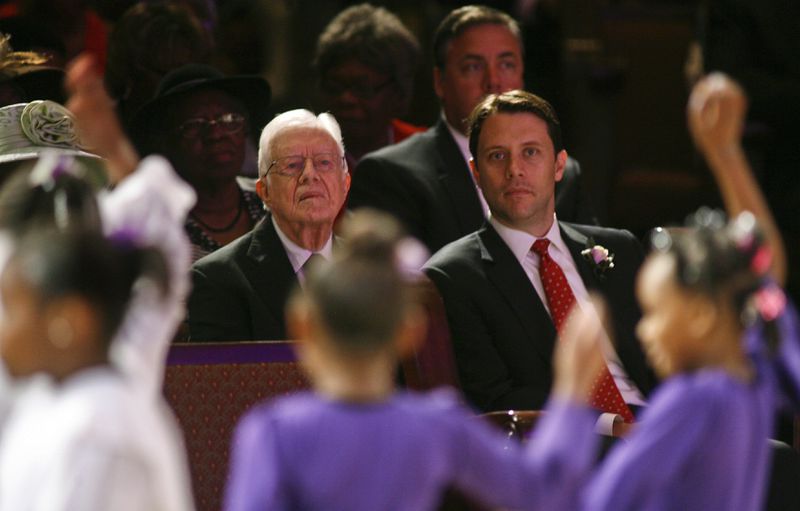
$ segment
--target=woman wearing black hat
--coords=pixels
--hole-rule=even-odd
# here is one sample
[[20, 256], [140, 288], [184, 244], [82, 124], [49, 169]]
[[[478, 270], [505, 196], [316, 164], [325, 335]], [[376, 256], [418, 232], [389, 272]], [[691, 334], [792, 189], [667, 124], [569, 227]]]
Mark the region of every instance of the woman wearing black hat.
[[249, 135], [259, 130], [264, 123], [270, 96], [270, 88], [266, 81], [258, 77], [245, 76], [225, 77], [217, 70], [203, 65], [189, 64], [169, 73], [162, 81], [154, 99], [142, 107], [133, 122], [132, 131], [142, 153], [157, 152], [166, 156], [181, 176], [195, 188], [198, 200], [187, 221], [186, 228], [193, 246], [193, 261], [198, 259], [248, 232], [264, 214], [263, 204], [256, 194], [241, 188], [237, 179], [243, 165]]

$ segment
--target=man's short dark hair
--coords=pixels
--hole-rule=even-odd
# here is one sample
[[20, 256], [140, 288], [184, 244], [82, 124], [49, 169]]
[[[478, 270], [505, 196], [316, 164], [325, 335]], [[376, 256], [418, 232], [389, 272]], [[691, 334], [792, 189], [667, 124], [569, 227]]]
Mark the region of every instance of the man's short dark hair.
[[321, 78], [332, 68], [351, 58], [355, 58], [366, 66], [383, 74], [391, 76], [400, 93], [405, 97], [410, 97], [413, 86], [413, 81], [420, 53], [419, 44], [416, 38], [394, 14], [385, 9], [365, 3], [353, 6], [342, 11], [327, 25], [317, 42], [314, 64]]
[[497, 113], [527, 113], [537, 116], [545, 122], [556, 154], [561, 151], [563, 147], [560, 123], [552, 106], [544, 99], [532, 93], [521, 90], [513, 90], [503, 93], [489, 95], [480, 102], [471, 113], [468, 119], [469, 146], [473, 157], [477, 158], [478, 143], [482, 127], [487, 118]]
[[468, 5], [451, 11], [440, 24], [434, 35], [433, 48], [435, 66], [442, 70], [445, 66], [446, 54], [449, 43], [469, 28], [479, 25], [494, 24], [506, 26], [511, 33], [515, 35], [520, 42], [520, 50], [523, 48], [521, 32], [518, 23], [506, 13], [493, 8], [481, 5]]

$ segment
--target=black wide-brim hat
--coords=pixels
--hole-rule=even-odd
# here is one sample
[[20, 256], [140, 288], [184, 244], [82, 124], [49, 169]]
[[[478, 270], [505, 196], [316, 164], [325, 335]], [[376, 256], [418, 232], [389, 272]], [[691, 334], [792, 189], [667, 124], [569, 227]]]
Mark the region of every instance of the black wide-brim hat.
[[244, 105], [250, 125], [251, 134], [257, 137], [268, 120], [269, 114], [268, 109], [271, 97], [271, 89], [269, 84], [264, 78], [254, 75], [240, 75], [226, 76], [220, 71], [213, 67], [201, 64], [187, 64], [166, 74], [159, 84], [153, 99], [143, 105], [135, 115], [131, 123], [131, 135], [139, 148], [146, 153], [153, 130], [162, 126], [168, 111], [168, 107], [179, 98], [189, 93], [205, 89], [220, 90], [227, 93]]

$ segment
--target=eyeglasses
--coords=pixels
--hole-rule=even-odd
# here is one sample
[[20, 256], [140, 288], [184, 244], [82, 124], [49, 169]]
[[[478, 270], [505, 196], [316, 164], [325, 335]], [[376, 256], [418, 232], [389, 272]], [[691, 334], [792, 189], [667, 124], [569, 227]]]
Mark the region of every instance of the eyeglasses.
[[331, 96], [338, 97], [346, 91], [350, 91], [355, 97], [365, 100], [370, 100], [377, 96], [380, 92], [394, 82], [394, 79], [389, 79], [382, 83], [377, 85], [373, 85], [363, 82], [347, 83], [326, 79], [321, 82], [321, 89], [327, 94]]
[[272, 161], [266, 172], [267, 175], [274, 166], [276, 174], [287, 177], [298, 177], [304, 171], [306, 160], [311, 160], [314, 168], [317, 172], [324, 173], [328, 173], [341, 168], [344, 163], [344, 157], [334, 153], [319, 153], [310, 157], [306, 157], [298, 155], [282, 157]]
[[235, 133], [241, 131], [245, 125], [245, 117], [237, 113], [226, 113], [220, 115], [214, 119], [196, 118], [189, 119], [178, 126], [177, 129], [181, 136], [188, 139], [198, 137], [209, 132], [212, 126], [216, 126], [223, 132], [229, 134]]

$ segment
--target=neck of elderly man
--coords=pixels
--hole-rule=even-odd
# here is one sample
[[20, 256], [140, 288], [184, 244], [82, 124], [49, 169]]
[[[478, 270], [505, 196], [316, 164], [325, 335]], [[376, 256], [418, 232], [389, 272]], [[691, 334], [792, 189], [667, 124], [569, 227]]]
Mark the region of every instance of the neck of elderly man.
[[281, 232], [294, 243], [299, 246], [313, 252], [317, 252], [321, 250], [332, 236], [334, 222], [333, 219], [328, 221], [310, 222], [294, 222], [281, 217], [280, 215], [273, 213], [274, 220]]

